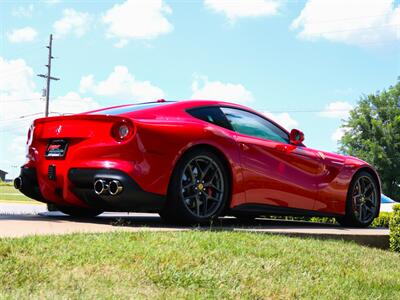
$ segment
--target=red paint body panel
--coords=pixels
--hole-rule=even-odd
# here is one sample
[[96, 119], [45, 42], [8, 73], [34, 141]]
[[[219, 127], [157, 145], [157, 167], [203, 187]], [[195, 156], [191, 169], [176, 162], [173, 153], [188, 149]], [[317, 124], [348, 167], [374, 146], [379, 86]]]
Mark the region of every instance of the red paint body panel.
[[[196, 145], [208, 145], [220, 153], [228, 163], [232, 181], [232, 186], [230, 207], [233, 208], [241, 204], [252, 203], [294, 208], [336, 214], [344, 214], [347, 190], [353, 176], [361, 168], [366, 167], [373, 170], [368, 164], [358, 159], [311, 149], [302, 145], [298, 146], [242, 135], [230, 130], [196, 119], [187, 113], [186, 109], [202, 106], [219, 105], [241, 108], [256, 113], [249, 109], [235, 104], [211, 101], [181, 101], [114, 116], [87, 113], [70, 116], [38, 119], [34, 123], [33, 137], [28, 141], [28, 163], [24, 166], [36, 169], [40, 191], [46, 200], [58, 204], [81, 206], [88, 206], [71, 191], [72, 185], [67, 175], [71, 168], [93, 168], [118, 169], [129, 175], [144, 191], [166, 196], [173, 169], [184, 152]], [[116, 141], [111, 134], [112, 125], [124, 119], [135, 127], [135, 133], [128, 140], [121, 142]], [[68, 140], [68, 148], [65, 158], [45, 158], [45, 152], [50, 140], [63, 139]], [[55, 181], [48, 180], [48, 169], [51, 164], [57, 167], [57, 177]]]

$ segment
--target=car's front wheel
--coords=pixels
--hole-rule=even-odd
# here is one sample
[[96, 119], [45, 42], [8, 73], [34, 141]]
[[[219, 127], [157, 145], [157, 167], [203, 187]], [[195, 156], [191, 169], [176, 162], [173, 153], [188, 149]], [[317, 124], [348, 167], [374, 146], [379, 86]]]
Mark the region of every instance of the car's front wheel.
[[230, 188], [229, 177], [228, 172], [223, 162], [218, 155], [206, 149], [196, 149], [184, 155], [177, 165], [173, 173], [170, 184], [168, 194], [168, 200], [166, 208], [160, 214], [163, 219], [169, 222], [202, 223], [206, 223], [216, 218], [223, 212], [228, 201]]
[[380, 195], [377, 181], [370, 173], [363, 171], [357, 174], [356, 174], [351, 183], [348, 192], [346, 206], [346, 213], [344, 217], [338, 217], [337, 220], [340, 224], [344, 226], [365, 227], [369, 226], [377, 215], [380, 203]]

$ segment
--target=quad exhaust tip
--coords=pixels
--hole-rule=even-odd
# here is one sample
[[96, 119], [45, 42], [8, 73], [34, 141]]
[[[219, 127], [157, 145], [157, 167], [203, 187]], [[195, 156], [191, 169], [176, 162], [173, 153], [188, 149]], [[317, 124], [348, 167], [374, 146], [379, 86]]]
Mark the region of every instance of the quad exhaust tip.
[[120, 181], [118, 180], [111, 180], [107, 181], [106, 179], [97, 179], [94, 183], [94, 190], [97, 195], [103, 195], [108, 193], [110, 195], [114, 196], [119, 194], [123, 191], [123, 187]]
[[21, 177], [17, 177], [16, 179], [15, 177], [13, 184], [14, 182], [14, 187], [19, 190], [22, 188], [22, 179]]
[[106, 181], [102, 179], [99, 179], [94, 182], [94, 190], [97, 195], [101, 195], [106, 193], [108, 190], [108, 185]]
[[112, 180], [109, 184], [109, 193], [114, 196], [119, 194], [123, 191], [123, 187], [119, 180]]

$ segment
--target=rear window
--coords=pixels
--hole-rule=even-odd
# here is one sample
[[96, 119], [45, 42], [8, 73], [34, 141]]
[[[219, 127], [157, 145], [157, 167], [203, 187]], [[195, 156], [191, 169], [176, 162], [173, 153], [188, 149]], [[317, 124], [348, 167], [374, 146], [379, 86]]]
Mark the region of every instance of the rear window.
[[155, 102], [138, 104], [134, 104], [121, 107], [106, 109], [90, 113], [90, 114], [94, 114], [96, 115], [100, 114], [111, 115], [116, 115], [128, 113], [136, 111], [142, 110], [159, 106], [162, 106], [168, 104], [173, 103], [173, 101], [166, 101], [164, 102]]

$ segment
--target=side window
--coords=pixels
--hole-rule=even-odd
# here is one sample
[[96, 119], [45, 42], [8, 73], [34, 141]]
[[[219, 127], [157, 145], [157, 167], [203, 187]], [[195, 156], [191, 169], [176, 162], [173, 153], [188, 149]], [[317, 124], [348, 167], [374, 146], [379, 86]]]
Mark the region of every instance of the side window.
[[289, 138], [287, 133], [267, 120], [255, 114], [239, 109], [223, 107], [221, 109], [225, 115], [233, 129], [237, 132], [242, 134], [251, 136], [275, 141], [283, 143], [289, 143]]
[[232, 129], [224, 114], [219, 107], [199, 107], [197, 108], [193, 108], [187, 111], [188, 113], [194, 117], [207, 122], [223, 127], [228, 129]]

